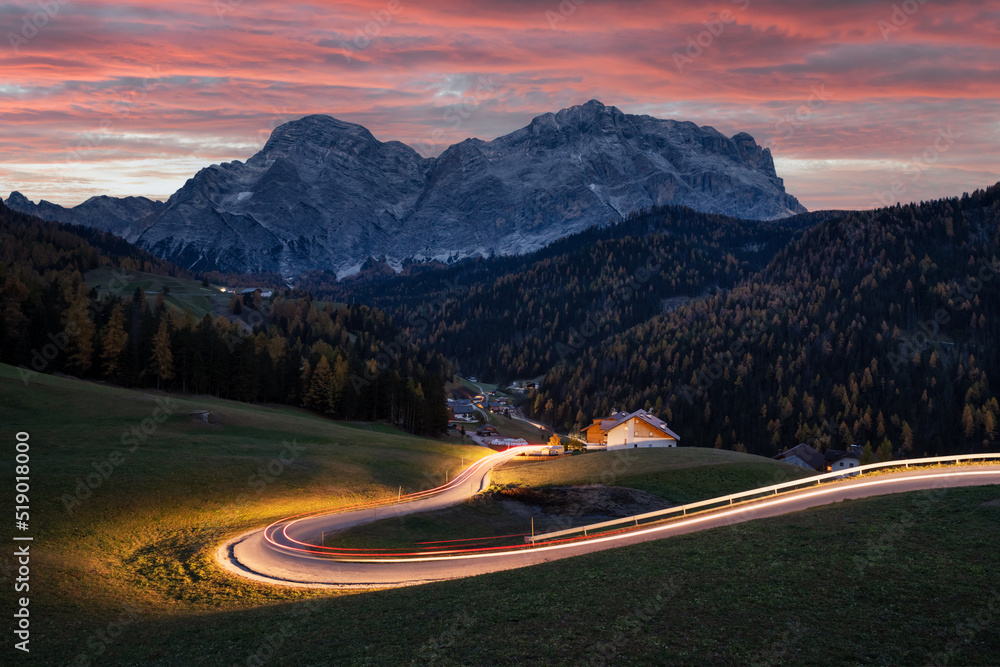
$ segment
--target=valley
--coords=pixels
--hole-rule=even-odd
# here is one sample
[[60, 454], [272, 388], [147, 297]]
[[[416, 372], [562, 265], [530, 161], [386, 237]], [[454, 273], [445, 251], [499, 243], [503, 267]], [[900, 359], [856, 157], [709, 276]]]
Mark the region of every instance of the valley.
[[[400, 484], [406, 492], [441, 483], [445, 474], [485, 451], [374, 430], [350, 428], [297, 409], [242, 404], [210, 398], [150, 394], [43, 375], [24, 388], [15, 369], [0, 366], [0, 398], [6, 418], [35, 434], [37, 464], [48, 472], [39, 478], [36, 566], [46, 574], [38, 580], [35, 640], [38, 660], [72, 663], [228, 664], [280, 652], [283, 663], [306, 660], [320, 646], [331, 660], [360, 665], [371, 648], [368, 632], [383, 632], [378, 658], [411, 656], [495, 662], [496, 655], [521, 659], [571, 660], [595, 653], [639, 661], [655, 652], [686, 663], [709, 652], [721, 660], [793, 655], [797, 660], [861, 650], [863, 645], [804, 640], [809, 614], [821, 600], [832, 609], [832, 621], [876, 613], [886, 604], [909, 618], [906, 628], [889, 630], [867, 656], [889, 662], [925, 659], [943, 650], [961, 662], [981, 662], [997, 649], [990, 634], [942, 648], [933, 636], [991, 604], [990, 592], [975, 584], [996, 553], [985, 546], [997, 527], [996, 486], [908, 494], [840, 503], [826, 508], [603, 552], [519, 570], [401, 590], [331, 595], [258, 584], [224, 574], [212, 564], [211, 551], [220, 540], [279, 517], [308, 509], [394, 497]], [[681, 457], [621, 482], [673, 487], [676, 472], [684, 493], [713, 494], [739, 478], [763, 481], [750, 455], [682, 449], [640, 452]], [[61, 499], [94, 469], [92, 461], [119, 445], [120, 434], [150, 414], [158, 400], [174, 407], [160, 427], [69, 513]], [[542, 622], [549, 604], [563, 613], [550, 627], [565, 643], [541, 642], [532, 634], [485, 632], [499, 622], [516, 625]], [[740, 633], [740, 642], [720, 644], [696, 621], [705, 614], [724, 616]], [[815, 577], [815, 571], [844, 570], [886, 583], [857, 595], [857, 586]], [[893, 585], [915, 566], [922, 575], [915, 587]], [[577, 480], [579, 473], [556, 470], [541, 483]], [[632, 633], [635, 605], [640, 605], [644, 633]], [[209, 424], [188, 413], [206, 409], [217, 418]], [[564, 460], [574, 464], [608, 455], [584, 454]], [[609, 614], [607, 621], [594, 620], [593, 608]], [[116, 638], [125, 629], [142, 641]], [[748, 617], [733, 612], [734, 607], [754, 610]], [[760, 469], [786, 467], [763, 460]], [[733, 583], [719, 586], [720, 571]]]
[[7, 23], [0, 95], [0, 418], [9, 548], [0, 551], [0, 581], [10, 601], [0, 665], [35, 667], [507, 666], [650, 665], [705, 667], [997, 665], [1000, 645], [1000, 133], [997, 121], [1000, 7], [996, 2], [780, 2], [773, 0], [606, 2], [357, 2], [12, 0], [1, 11]]

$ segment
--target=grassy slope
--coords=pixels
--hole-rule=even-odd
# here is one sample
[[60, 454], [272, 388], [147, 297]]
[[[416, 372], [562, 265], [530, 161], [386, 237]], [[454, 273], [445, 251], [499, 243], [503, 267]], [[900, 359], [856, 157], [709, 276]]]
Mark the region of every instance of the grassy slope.
[[459, 382], [466, 388], [476, 394], [480, 394], [485, 391], [496, 391], [499, 385], [482, 382], [478, 382], [474, 383], [465, 378], [459, 378]]
[[115, 278], [118, 273], [106, 266], [88, 272], [84, 277], [89, 287], [101, 286], [101, 294], [112, 293], [127, 299], [131, 297], [137, 287], [141, 287], [147, 294], [147, 300], [151, 305], [155, 300], [156, 294], [162, 292], [164, 287], [169, 287], [169, 293], [166, 299], [167, 304], [190, 312], [199, 319], [206, 314], [221, 314], [227, 312], [232, 295], [222, 293], [217, 286], [203, 287], [199, 281], [190, 280], [135, 271], [127, 272], [128, 283], [118, 282]]
[[519, 438], [523, 438], [532, 444], [541, 444], [547, 442], [553, 433], [552, 431], [540, 429], [527, 422], [495, 414], [490, 413], [488, 419], [488, 423], [496, 427], [500, 435], [504, 437]]
[[[124, 601], [132, 601], [158, 614], [227, 608], [299, 597], [303, 594], [250, 584], [221, 573], [212, 562], [213, 546], [226, 537], [290, 513], [395, 495], [400, 485], [407, 492], [436, 485], [458, 470], [462, 456], [467, 462], [489, 453], [484, 448], [444, 444], [403, 435], [342, 425], [297, 409], [247, 405], [205, 397], [176, 399], [174, 411], [133, 453], [121, 437], [155, 413], [156, 395], [45, 375], [34, 376], [26, 387], [13, 367], [0, 365], [0, 408], [7, 440], [20, 429], [31, 433], [31, 533], [36, 539], [33, 558], [32, 607], [37, 613], [34, 638], [41, 644], [71, 646], [81, 644], [80, 634], [120, 614]], [[92, 472], [95, 489], [69, 513], [60, 498], [70, 495]], [[188, 411], [201, 409], [216, 413], [222, 424], [207, 424], [188, 417]], [[95, 472], [94, 463], [108, 471], [113, 449], [123, 458], [105, 480]], [[13, 456], [4, 459], [3, 472], [12, 476]]]
[[528, 486], [599, 484], [633, 487], [654, 494], [676, 503], [686, 503], [808, 476], [810, 472], [801, 468], [762, 457], [725, 450], [680, 447], [594, 452], [555, 460], [506, 465], [491, 475], [495, 484], [520, 484]]
[[[424, 542], [486, 538], [501, 536], [519, 536], [529, 534], [531, 527], [530, 519], [507, 512], [495, 499], [477, 496], [457, 506], [430, 512], [402, 516], [353, 527], [326, 538], [325, 545], [343, 548], [402, 549], [419, 550], [418, 544]], [[508, 546], [524, 544], [521, 536], [502, 540], [493, 540], [466, 546]], [[546, 524], [541, 517], [535, 520], [534, 526], [538, 532], [557, 529]], [[568, 524], [558, 524], [559, 530], [582, 522], [573, 522], [575, 517], [566, 517]]]
[[[69, 516], [58, 499], [119, 444], [120, 434], [153, 413], [150, 395], [42, 375], [24, 387], [12, 368], [0, 366], [0, 405], [7, 438], [17, 429], [32, 433], [32, 656], [25, 664], [244, 664], [255, 655], [272, 664], [573, 663], [596, 659], [689, 663], [927, 663], [946, 650], [951, 664], [992, 663], [1000, 652], [1000, 589], [993, 576], [1000, 564], [1000, 487], [873, 499], [504, 573], [410, 589], [350, 595], [304, 593], [254, 585], [217, 572], [207, 550], [224, 536], [296, 510], [391, 494], [398, 484], [415, 489], [482, 448], [458, 447], [343, 426], [300, 411], [245, 405], [205, 398], [178, 401], [179, 409]], [[306, 450], [258, 495], [247, 479], [281, 453], [281, 441], [293, 436]], [[188, 409], [210, 409], [222, 418], [222, 427], [191, 422]], [[6, 555], [4, 575], [9, 586], [11, 558]]]
[[994, 577], [1000, 563], [995, 537], [1000, 533], [1000, 486], [911, 494], [839, 503], [834, 506], [472, 579], [233, 612], [136, 620], [132, 640], [110, 645], [106, 664], [220, 665], [265, 663], [282, 665], [485, 664], [805, 664], [994, 664], [1000, 652], [1000, 586]]

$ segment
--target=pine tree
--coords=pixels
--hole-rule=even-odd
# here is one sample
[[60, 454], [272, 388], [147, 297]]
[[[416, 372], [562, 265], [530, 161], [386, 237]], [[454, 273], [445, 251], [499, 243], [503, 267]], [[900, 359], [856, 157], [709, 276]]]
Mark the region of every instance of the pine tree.
[[349, 386], [350, 372], [349, 366], [346, 360], [342, 357], [338, 356], [334, 363], [331, 379], [331, 392], [332, 398], [331, 411], [340, 418], [346, 418], [347, 406], [347, 394]]
[[882, 442], [877, 450], [876, 455], [878, 462], [885, 462], [893, 460], [893, 449], [890, 441], [886, 437]]
[[131, 303], [131, 309], [132, 319], [130, 327], [130, 337], [134, 345], [139, 345], [144, 342], [141, 337], [142, 331], [143, 319], [148, 310], [145, 295], [141, 287], [137, 287], [133, 295]]
[[912, 430], [908, 423], [905, 420], [902, 424], [901, 432], [902, 436], [902, 447], [904, 451], [908, 452], [912, 450], [914, 442]]
[[152, 355], [150, 361], [150, 368], [157, 377], [157, 389], [161, 388], [162, 381], [168, 381], [174, 377], [173, 357], [167, 319], [162, 318], [158, 330], [153, 339]]
[[996, 419], [991, 411], [984, 410], [982, 416], [983, 427], [985, 436], [988, 441], [992, 441], [996, 439], [997, 435], [997, 428]]
[[128, 336], [124, 328], [124, 310], [121, 303], [116, 303], [113, 309], [111, 317], [103, 335], [101, 356], [105, 376], [111, 381], [115, 380], [120, 364], [120, 357], [128, 342]]
[[975, 434], [975, 419], [972, 407], [970, 405], [966, 404], [963, 411], [961, 419], [961, 425], [966, 438], [972, 438]]
[[142, 368], [134, 342], [130, 339], [125, 346], [121, 356], [119, 366], [117, 370], [117, 382], [123, 386], [130, 387], [135, 387], [140, 385], [140, 378], [142, 374]]
[[312, 409], [325, 414], [331, 414], [334, 408], [333, 387], [333, 374], [327, 358], [323, 355], [311, 374], [308, 388], [305, 394], [305, 405]]
[[71, 352], [68, 361], [68, 367], [84, 374], [88, 372], [92, 365], [94, 350], [93, 340], [96, 328], [89, 316], [88, 309], [89, 302], [86, 293], [86, 286], [82, 286], [66, 317], [66, 332], [69, 337], [69, 348]]
[[870, 442], [866, 442], [861, 455], [860, 460], [860, 465], [867, 465], [873, 462], [874, 457]]

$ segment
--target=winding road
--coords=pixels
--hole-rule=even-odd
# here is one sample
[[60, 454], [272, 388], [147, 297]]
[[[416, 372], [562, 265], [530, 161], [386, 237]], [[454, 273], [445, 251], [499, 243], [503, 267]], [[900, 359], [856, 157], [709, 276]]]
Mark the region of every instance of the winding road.
[[316, 555], [321, 536], [375, 520], [443, 508], [463, 501], [489, 485], [490, 470], [517, 454], [516, 449], [482, 458], [442, 488], [406, 496], [400, 504], [289, 518], [236, 537], [217, 548], [217, 559], [227, 571], [261, 582], [286, 586], [316, 588], [382, 588], [406, 586], [496, 572], [727, 525], [786, 514], [845, 500], [912, 491], [980, 485], [1000, 485], [1000, 465], [951, 466], [944, 468], [909, 469], [902, 472], [855, 478], [795, 491], [739, 505], [729, 506], [661, 523], [647, 525], [614, 534], [549, 543], [513, 551], [488, 551], [449, 556], [434, 554], [373, 558], [369, 560], [337, 560]]

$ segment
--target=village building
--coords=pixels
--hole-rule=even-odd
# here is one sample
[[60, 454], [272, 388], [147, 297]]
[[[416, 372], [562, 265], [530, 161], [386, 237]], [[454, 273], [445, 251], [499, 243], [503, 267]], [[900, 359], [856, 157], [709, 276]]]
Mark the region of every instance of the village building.
[[831, 472], [853, 468], [860, 466], [860, 456], [854, 451], [828, 450], [824, 453], [825, 457], [825, 471]]
[[262, 298], [271, 298], [273, 295], [273, 290], [256, 287], [246, 288], [233, 288], [221, 287], [220, 292], [227, 294], [233, 294], [241, 296], [252, 295], [256, 292], [260, 292]]
[[585, 429], [586, 437], [586, 449], [591, 450], [612, 450], [629, 448], [674, 447], [678, 446], [680, 438], [676, 433], [669, 429], [664, 421], [642, 409], [631, 413], [617, 412], [606, 418], [594, 420], [592, 425]]
[[801, 443], [773, 457], [776, 460], [794, 465], [814, 471], [825, 471], [827, 462], [824, 455], [806, 443]]
[[[542, 445], [535, 445], [524, 447], [518, 456], [527, 456], [531, 457], [544, 456], [562, 456], [565, 452], [564, 446], [560, 445], [551, 445], [546, 444]], [[525, 442], [524, 445], [529, 444]]]
[[819, 472], [831, 472], [853, 468], [860, 466], [860, 456], [857, 447], [852, 447], [850, 451], [836, 450], [827, 450], [821, 453], [806, 443], [802, 443], [784, 451], [773, 457], [776, 460]]
[[491, 447], [499, 449], [499, 448], [522, 447], [529, 445], [529, 444], [524, 438], [493, 438], [488, 440], [486, 444]]
[[273, 295], [273, 291], [254, 287], [256, 288], [246, 288], [239, 291], [240, 295], [251, 295], [256, 292], [260, 292], [262, 298], [269, 298]]
[[454, 405], [449, 405], [449, 410], [451, 414], [451, 418], [458, 421], [471, 422], [475, 422], [475, 408], [471, 405], [464, 405], [456, 404]]

